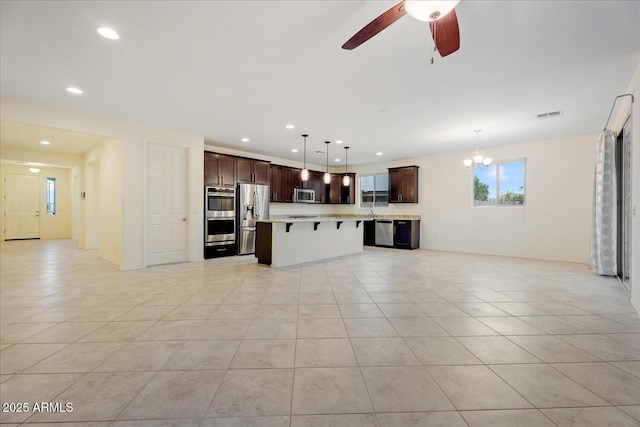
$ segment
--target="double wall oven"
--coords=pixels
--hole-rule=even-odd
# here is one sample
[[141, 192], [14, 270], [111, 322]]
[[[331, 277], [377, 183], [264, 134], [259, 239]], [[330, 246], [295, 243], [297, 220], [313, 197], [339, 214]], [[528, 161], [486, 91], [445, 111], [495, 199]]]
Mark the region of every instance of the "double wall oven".
[[237, 253], [236, 240], [236, 215], [235, 211], [236, 201], [236, 192], [235, 188], [229, 187], [205, 187], [204, 201], [205, 209], [205, 231], [204, 254], [205, 258], [211, 258], [217, 256], [230, 255]]

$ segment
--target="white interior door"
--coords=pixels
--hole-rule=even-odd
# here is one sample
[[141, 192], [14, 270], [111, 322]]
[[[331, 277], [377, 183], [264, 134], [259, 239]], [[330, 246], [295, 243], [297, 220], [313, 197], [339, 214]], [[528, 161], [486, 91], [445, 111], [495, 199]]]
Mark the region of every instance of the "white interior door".
[[24, 239], [32, 239], [40, 237], [40, 175], [5, 174], [5, 240]]
[[148, 197], [149, 229], [147, 243], [147, 265], [154, 265], [186, 261], [187, 229], [186, 198], [186, 148], [153, 143], [148, 143]]

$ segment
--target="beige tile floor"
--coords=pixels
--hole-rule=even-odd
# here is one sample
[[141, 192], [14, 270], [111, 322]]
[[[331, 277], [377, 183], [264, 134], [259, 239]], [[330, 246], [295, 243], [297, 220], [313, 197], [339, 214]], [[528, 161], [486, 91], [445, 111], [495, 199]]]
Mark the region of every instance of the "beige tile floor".
[[[79, 251], [72, 240], [6, 242], [1, 245], [0, 395], [3, 403], [29, 403], [28, 412], [0, 412], [0, 422], [7, 425], [50, 423], [90, 426], [549, 426], [640, 426], [640, 321], [617, 279], [594, 276], [584, 265], [417, 250], [366, 249], [362, 255], [279, 270], [257, 265], [253, 256], [234, 257], [123, 272], [99, 257], [96, 251]], [[72, 403], [73, 411], [34, 411], [35, 402]]]

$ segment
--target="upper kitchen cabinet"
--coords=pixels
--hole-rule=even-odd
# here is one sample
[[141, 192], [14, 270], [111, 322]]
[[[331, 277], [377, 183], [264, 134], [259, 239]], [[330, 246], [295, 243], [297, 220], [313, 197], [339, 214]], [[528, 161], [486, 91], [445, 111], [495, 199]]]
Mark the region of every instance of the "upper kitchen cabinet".
[[334, 204], [355, 204], [355, 173], [348, 173], [350, 180], [350, 185], [346, 187], [343, 184], [343, 180], [344, 174], [331, 174], [331, 183], [329, 187], [329, 203]]
[[317, 171], [310, 171], [309, 180], [306, 184], [306, 188], [311, 189], [315, 191], [315, 203], [325, 203], [326, 197], [326, 185], [323, 180], [324, 178], [324, 173]]
[[275, 202], [285, 202], [284, 179], [284, 171], [285, 167], [277, 165], [270, 165], [270, 201]]
[[270, 171], [270, 191], [271, 195], [270, 200], [273, 202], [292, 202], [294, 189], [296, 187], [302, 187], [302, 183], [300, 175], [300, 170], [294, 168], [272, 164], [269, 169]]
[[252, 183], [265, 185], [269, 185], [270, 164], [269, 162], [244, 158], [237, 158], [236, 162], [237, 168], [237, 181], [244, 183]]
[[217, 185], [235, 187], [236, 179], [236, 157], [209, 152], [204, 152], [204, 180], [205, 186], [215, 186]]
[[285, 201], [289, 202], [293, 202], [293, 196], [294, 188], [302, 188], [301, 170], [296, 168], [286, 167], [284, 171], [284, 191], [286, 192], [285, 197]]
[[418, 203], [418, 166], [407, 166], [406, 167], [388, 168], [389, 185], [389, 203]]

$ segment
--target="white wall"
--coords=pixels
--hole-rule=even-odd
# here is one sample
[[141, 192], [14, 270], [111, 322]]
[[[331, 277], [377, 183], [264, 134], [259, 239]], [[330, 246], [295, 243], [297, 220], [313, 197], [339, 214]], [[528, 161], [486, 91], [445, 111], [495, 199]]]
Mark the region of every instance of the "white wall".
[[116, 264], [120, 265], [123, 255], [123, 240], [117, 231], [123, 230], [123, 180], [122, 159], [123, 141], [114, 139], [106, 139], [84, 155], [84, 172], [80, 192], [86, 196], [80, 199], [80, 208], [84, 213], [82, 222], [80, 238], [80, 248], [98, 248], [101, 256]]
[[[593, 179], [595, 135], [584, 136], [487, 148], [485, 152], [496, 160], [527, 158], [526, 206], [493, 207], [472, 208], [472, 171], [461, 164], [468, 153], [450, 153], [358, 167], [353, 168], [359, 175], [386, 172], [388, 166], [419, 165], [419, 204], [391, 204], [387, 207], [374, 207], [375, 214], [402, 214], [421, 215], [421, 248], [585, 263], [588, 259]], [[366, 208], [339, 206], [336, 211], [342, 213], [366, 213]]]
[[145, 207], [143, 202], [144, 186], [144, 140], [160, 140], [188, 147], [189, 181], [188, 206], [190, 213], [188, 220], [188, 261], [194, 261], [203, 259], [202, 231], [203, 225], [202, 201], [204, 140], [202, 136], [126, 122], [33, 103], [17, 99], [2, 97], [0, 104], [0, 119], [20, 123], [37, 125], [102, 136], [109, 139], [122, 141], [121, 159], [122, 167], [111, 179], [120, 180], [122, 190], [121, 211], [112, 215], [122, 216], [122, 224], [108, 231], [115, 240], [109, 243], [113, 248], [106, 248], [110, 251], [120, 242], [121, 253], [113, 253], [118, 259], [113, 261], [123, 269], [127, 270], [144, 267], [144, 235]]

